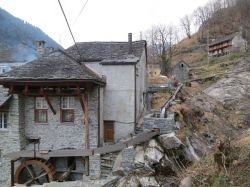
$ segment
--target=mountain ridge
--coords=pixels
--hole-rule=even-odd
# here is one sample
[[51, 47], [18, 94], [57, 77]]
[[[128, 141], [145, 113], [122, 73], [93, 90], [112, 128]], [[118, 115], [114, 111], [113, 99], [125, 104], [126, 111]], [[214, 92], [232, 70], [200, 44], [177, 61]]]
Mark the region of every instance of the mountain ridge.
[[0, 7], [0, 26], [1, 24], [0, 31], [0, 63], [7, 62], [27, 62], [32, 60], [37, 57], [36, 46], [36, 41], [44, 40], [46, 42], [45, 47], [63, 48], [51, 38], [39, 28], [23, 20], [12, 15], [5, 10]]

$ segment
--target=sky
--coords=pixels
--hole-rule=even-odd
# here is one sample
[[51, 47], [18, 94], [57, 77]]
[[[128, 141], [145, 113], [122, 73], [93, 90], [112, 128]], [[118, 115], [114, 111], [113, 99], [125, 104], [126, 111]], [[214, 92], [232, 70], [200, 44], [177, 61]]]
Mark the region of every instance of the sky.
[[[72, 30], [76, 42], [95, 41], [127, 41], [128, 33], [133, 33], [133, 40], [137, 40], [140, 39], [140, 33], [145, 31], [153, 25], [164, 24], [174, 24], [178, 25], [180, 18], [193, 12], [197, 7], [205, 5], [209, 0], [60, 0]], [[58, 0], [0, 0], [0, 7], [4, 9], [13, 15], [22, 19], [41, 29], [57, 42], [65, 48], [69, 47], [74, 43], [67, 26], [58, 2]], [[85, 3], [86, 5], [81, 14], [79, 14]]]

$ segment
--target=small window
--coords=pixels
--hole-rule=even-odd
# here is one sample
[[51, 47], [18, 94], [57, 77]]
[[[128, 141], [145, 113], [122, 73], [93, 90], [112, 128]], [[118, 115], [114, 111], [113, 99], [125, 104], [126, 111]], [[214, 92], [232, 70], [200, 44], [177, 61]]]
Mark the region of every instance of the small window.
[[104, 142], [114, 142], [114, 121], [104, 121]]
[[44, 97], [36, 97], [35, 106], [35, 122], [38, 123], [47, 123], [48, 119], [47, 113], [48, 107], [47, 102]]
[[0, 130], [3, 129], [7, 129], [7, 113], [5, 112], [0, 112]]
[[64, 122], [74, 122], [74, 97], [61, 97], [61, 121]]

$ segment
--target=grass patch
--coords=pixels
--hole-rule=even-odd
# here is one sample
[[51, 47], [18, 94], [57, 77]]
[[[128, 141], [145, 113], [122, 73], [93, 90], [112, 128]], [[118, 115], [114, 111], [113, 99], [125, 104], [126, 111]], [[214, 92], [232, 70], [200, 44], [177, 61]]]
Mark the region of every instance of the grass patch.
[[[226, 170], [223, 169], [219, 171], [216, 164], [214, 160], [213, 154], [210, 155], [204, 158], [198, 163], [194, 164], [191, 168], [189, 168], [186, 174], [192, 176], [193, 180], [194, 186], [201, 187], [250, 187], [250, 152], [249, 141], [246, 141], [246, 139], [250, 139], [250, 133], [247, 137], [243, 137], [238, 141], [233, 143], [231, 147], [229, 156], [230, 160], [230, 164]], [[242, 138], [245, 141], [241, 141]]]

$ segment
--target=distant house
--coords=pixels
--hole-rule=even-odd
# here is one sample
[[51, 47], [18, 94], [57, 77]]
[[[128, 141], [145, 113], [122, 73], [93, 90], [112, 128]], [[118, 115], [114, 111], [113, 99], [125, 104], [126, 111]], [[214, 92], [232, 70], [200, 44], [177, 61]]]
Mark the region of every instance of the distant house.
[[183, 61], [181, 61], [177, 63], [173, 68], [173, 74], [176, 80], [180, 81], [181, 82], [187, 82], [185, 81], [189, 80], [189, 67], [187, 63]]
[[150, 78], [159, 77], [161, 72], [160, 64], [158, 63], [148, 63], [147, 66], [147, 74], [148, 78]]
[[232, 52], [245, 52], [247, 49], [247, 41], [242, 37], [242, 33], [241, 32], [237, 32], [230, 35], [226, 36], [225, 37], [216, 39], [209, 44], [209, 52], [208, 50], [209, 56], [219, 56], [228, 54]]
[[[14, 174], [14, 169], [11, 172], [10, 161], [6, 154], [16, 151], [15, 158], [21, 158], [20, 163], [15, 163], [15, 182], [30, 185], [36, 181], [29, 177], [25, 168], [30, 166], [39, 167], [46, 171], [41, 181], [50, 181], [67, 176], [71, 180], [82, 180], [83, 176], [89, 176], [97, 179], [101, 176], [100, 167], [100, 154], [89, 151], [107, 144], [113, 144], [134, 134], [144, 110], [144, 94], [146, 90], [146, 41], [133, 41], [130, 34], [128, 42], [87, 42], [77, 43], [77, 51], [75, 45], [64, 51], [56, 50], [20, 67], [1, 75], [0, 84], [7, 89], [11, 97], [4, 95], [3, 100], [5, 113], [1, 113], [2, 125], [0, 129], [0, 150], [2, 154], [0, 160], [0, 186], [10, 182], [10, 173]], [[39, 142], [39, 149], [48, 153], [44, 155], [38, 151], [33, 153], [34, 142]], [[71, 174], [66, 172], [72, 170]]]

